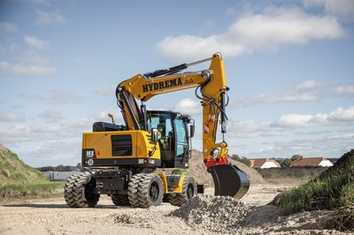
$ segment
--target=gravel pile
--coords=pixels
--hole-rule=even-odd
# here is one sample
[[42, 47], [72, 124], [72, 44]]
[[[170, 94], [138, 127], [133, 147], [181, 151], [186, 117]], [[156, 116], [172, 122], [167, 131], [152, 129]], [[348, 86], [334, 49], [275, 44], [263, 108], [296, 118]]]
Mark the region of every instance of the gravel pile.
[[249, 210], [249, 208], [242, 203], [231, 197], [204, 195], [193, 198], [176, 210], [169, 214], [171, 215], [179, 217], [184, 219], [190, 226], [201, 229], [208, 230], [213, 232], [228, 233], [236, 233], [240, 227], [242, 222]]

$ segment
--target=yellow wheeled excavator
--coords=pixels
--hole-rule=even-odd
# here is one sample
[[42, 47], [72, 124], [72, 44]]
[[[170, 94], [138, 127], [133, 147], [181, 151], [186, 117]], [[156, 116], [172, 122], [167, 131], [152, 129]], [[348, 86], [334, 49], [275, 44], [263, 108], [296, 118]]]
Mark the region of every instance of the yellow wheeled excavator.
[[[187, 173], [188, 161], [191, 156], [191, 141], [195, 131], [195, 122], [189, 115], [168, 111], [147, 110], [145, 102], [157, 95], [174, 92], [195, 87], [195, 93], [201, 104], [203, 112], [202, 136], [203, 140], [203, 160], [207, 170], [213, 176], [215, 191], [215, 195], [222, 195], [240, 198], [248, 191], [249, 182], [245, 173], [228, 161], [228, 148], [224, 138], [227, 117], [225, 109], [228, 102], [228, 90], [223, 61], [221, 54], [216, 53], [209, 58], [143, 74], [138, 74], [122, 82], [117, 86], [116, 93], [117, 102], [126, 125], [117, 125], [112, 118], [112, 123], [100, 122], [93, 123], [93, 132], [84, 132], [82, 144], [82, 172], [69, 178], [64, 186], [64, 198], [69, 207], [93, 207], [97, 205], [101, 193], [110, 195], [114, 204], [135, 207], [146, 208], [153, 205], [158, 205], [164, 201], [179, 206], [197, 194], [203, 192], [203, 185], [198, 185], [195, 179]], [[191, 72], [183, 72], [186, 68], [210, 61], [209, 68], [201, 71]], [[217, 143], [216, 138], [219, 124], [222, 138], [222, 142]]]

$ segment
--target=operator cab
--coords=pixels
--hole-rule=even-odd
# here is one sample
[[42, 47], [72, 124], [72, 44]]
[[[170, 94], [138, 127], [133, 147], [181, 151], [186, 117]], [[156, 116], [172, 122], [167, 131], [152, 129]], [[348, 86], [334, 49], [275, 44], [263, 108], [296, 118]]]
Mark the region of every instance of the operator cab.
[[159, 142], [161, 155], [162, 167], [167, 168], [184, 168], [188, 167], [188, 161], [190, 157], [191, 151], [191, 139], [194, 134], [194, 120], [188, 115], [183, 115], [179, 113], [166, 111], [147, 111], [147, 122], [149, 131], [156, 128], [159, 133], [160, 137], [158, 141]]

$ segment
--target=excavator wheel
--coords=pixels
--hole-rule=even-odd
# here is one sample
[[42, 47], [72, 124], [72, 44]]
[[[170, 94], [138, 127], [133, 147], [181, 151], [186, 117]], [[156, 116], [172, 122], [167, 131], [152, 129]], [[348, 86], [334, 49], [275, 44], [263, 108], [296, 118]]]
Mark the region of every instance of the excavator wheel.
[[139, 182], [138, 191], [138, 195], [139, 207], [143, 208], [147, 208], [151, 206], [157, 206], [161, 204], [162, 202], [164, 192], [163, 189], [163, 184], [161, 179], [160, 176], [152, 174], [145, 174], [145, 177]]
[[71, 176], [67, 181], [64, 187], [64, 198], [68, 206], [74, 208], [95, 207], [99, 200], [100, 194], [97, 192], [95, 179], [90, 176], [92, 175], [88, 172], [82, 172], [78, 174]]
[[239, 199], [243, 197], [247, 192], [249, 188], [249, 181], [247, 175], [236, 166], [231, 164], [229, 165], [222, 165], [214, 166], [208, 169], [211, 174], [213, 178], [215, 190], [215, 195], [226, 196], [230, 196]]
[[146, 174], [142, 173], [140, 174], [136, 174], [132, 176], [128, 184], [128, 200], [131, 207], [139, 207], [138, 194], [138, 187], [141, 180], [145, 175]]
[[156, 206], [161, 204], [162, 202], [164, 192], [163, 191], [163, 185], [160, 176], [153, 174], [144, 173], [140, 173], [133, 176], [128, 184], [128, 198], [129, 202], [132, 207], [136, 207], [147, 208], [151, 206]]
[[182, 188], [183, 192], [182, 193], [170, 194], [168, 198], [169, 202], [173, 205], [176, 206], [180, 206], [184, 204], [186, 202], [193, 197], [197, 195], [197, 184], [192, 176], [188, 176], [184, 178], [183, 186]]
[[119, 206], [130, 206], [129, 199], [128, 200], [128, 195], [114, 194], [110, 196], [112, 197], [111, 198], [114, 205]]

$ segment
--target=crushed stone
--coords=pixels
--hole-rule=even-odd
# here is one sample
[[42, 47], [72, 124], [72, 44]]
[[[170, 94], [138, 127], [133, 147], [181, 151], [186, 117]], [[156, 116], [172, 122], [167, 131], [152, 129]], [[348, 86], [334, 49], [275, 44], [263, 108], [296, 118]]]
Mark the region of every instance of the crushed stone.
[[173, 216], [179, 217], [183, 219], [191, 226], [200, 229], [208, 230], [213, 232], [235, 234], [242, 224], [243, 221], [249, 211], [249, 207], [235, 199], [231, 197], [227, 196], [218, 196], [204, 195], [200, 195], [193, 198], [187, 202], [179, 208], [169, 214]]

